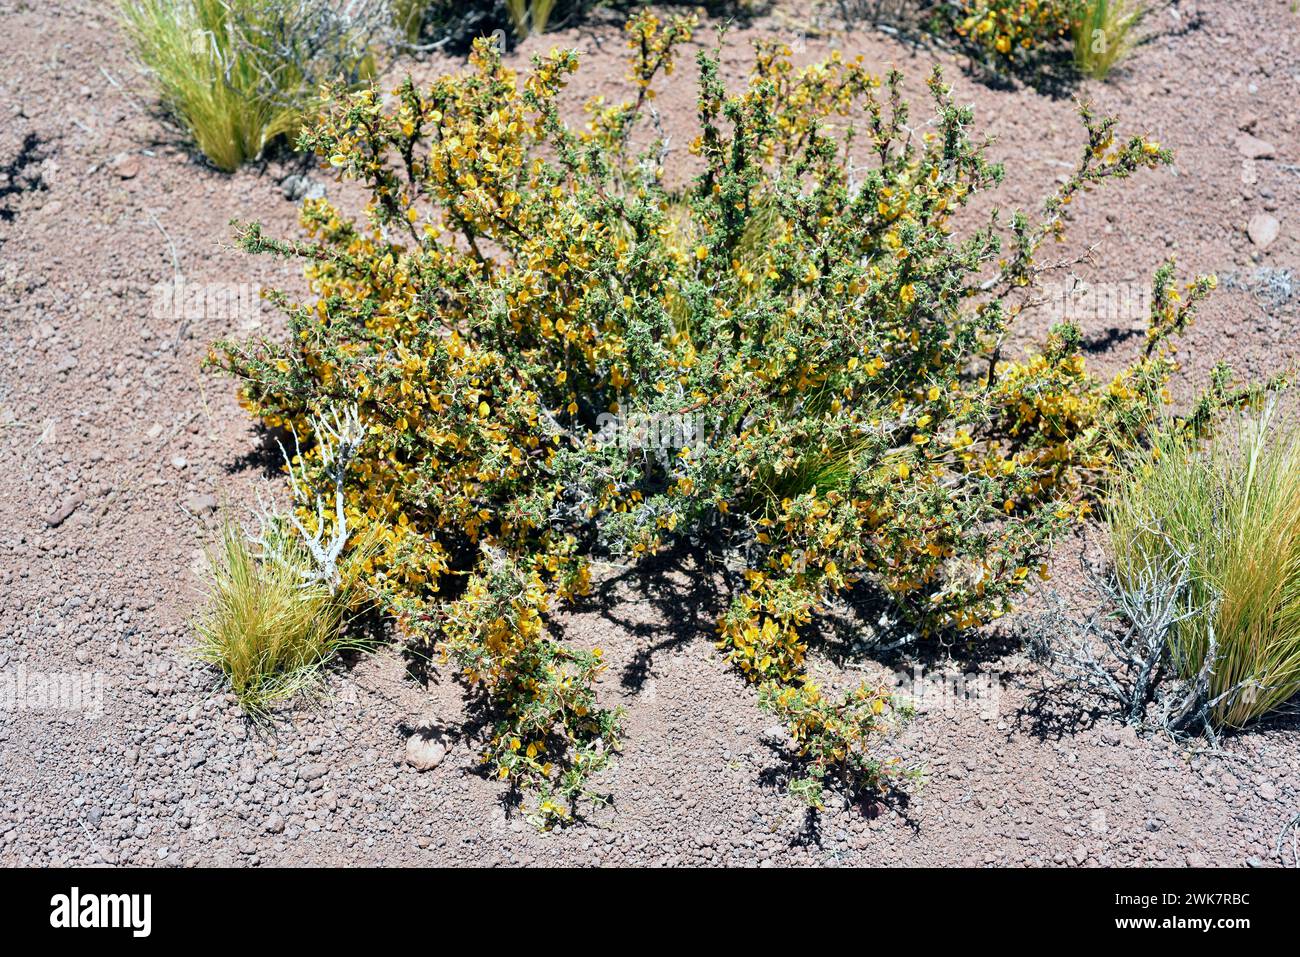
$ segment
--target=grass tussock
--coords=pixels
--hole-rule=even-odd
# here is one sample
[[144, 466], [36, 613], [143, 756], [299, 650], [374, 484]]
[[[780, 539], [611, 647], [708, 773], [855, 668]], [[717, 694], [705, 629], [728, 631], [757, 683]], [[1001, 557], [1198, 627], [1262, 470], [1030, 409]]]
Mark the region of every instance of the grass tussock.
[[391, 6], [393, 22], [400, 37], [408, 44], [415, 44], [420, 40], [425, 19], [434, 0], [391, 0]]
[[382, 29], [391, 29], [393, 10], [372, 0], [339, 6], [322, 0], [120, 0], [120, 17], [140, 63], [154, 79], [163, 106], [178, 119], [213, 166], [228, 172], [259, 156], [274, 139], [295, 133], [323, 82], [356, 86], [375, 74], [372, 40]]
[[220, 669], [242, 708], [253, 718], [267, 718], [272, 708], [316, 684], [323, 668], [342, 651], [360, 649], [362, 642], [348, 635], [347, 626], [355, 600], [355, 589], [346, 581], [338, 590], [303, 578], [310, 559], [301, 545], [290, 541], [280, 542], [273, 559], [263, 558], [235, 522], [225, 523], [219, 543], [209, 551], [208, 602], [195, 623], [200, 658]]
[[533, 34], [540, 34], [546, 31], [556, 0], [506, 0], [506, 8], [517, 37], [523, 38]]
[[1148, 11], [1140, 0], [1080, 0], [1074, 13], [1072, 28], [1075, 64], [1081, 73], [1093, 79], [1104, 79], [1118, 62], [1130, 53], [1137, 42], [1136, 30]]
[[1183, 678], [1198, 674], [1210, 647], [1215, 647], [1210, 693], [1215, 723], [1237, 728], [1279, 707], [1300, 691], [1300, 430], [1277, 425], [1271, 410], [1248, 422], [1240, 435], [1219, 437], [1203, 448], [1185, 438], [1165, 438], [1128, 484], [1121, 486], [1108, 509], [1108, 523], [1121, 585], [1153, 563], [1169, 565], [1185, 560], [1188, 566], [1187, 617], [1171, 631], [1171, 657]]

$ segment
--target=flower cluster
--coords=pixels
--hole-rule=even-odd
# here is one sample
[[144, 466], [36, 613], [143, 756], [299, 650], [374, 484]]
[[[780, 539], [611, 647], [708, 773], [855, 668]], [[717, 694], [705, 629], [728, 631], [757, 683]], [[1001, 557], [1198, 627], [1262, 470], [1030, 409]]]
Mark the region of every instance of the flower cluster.
[[1068, 40], [1072, 28], [1076, 3], [1071, 0], [960, 0], [944, 7], [942, 15], [948, 22], [948, 26], [989, 64], [1006, 69], [1019, 67]]
[[[696, 178], [680, 192], [665, 186], [665, 143], [635, 136], [654, 85], [695, 23], [641, 13], [627, 25], [635, 98], [616, 105], [593, 100], [579, 129], [564, 121], [557, 99], [577, 67], [576, 53], [555, 51], [516, 74], [486, 42], [475, 47], [470, 72], [419, 90], [408, 80], [388, 102], [372, 91], [337, 95], [302, 142], [371, 196], [362, 219], [315, 200], [303, 209], [309, 240], [289, 243], [244, 226], [245, 248], [302, 259], [316, 295], [302, 303], [275, 296], [290, 318], [285, 342], [218, 343], [214, 361], [243, 380], [242, 401], [264, 422], [308, 435], [312, 420], [339, 404], [355, 405], [368, 430], [349, 474], [346, 521], [377, 548], [366, 564], [374, 589], [408, 636], [439, 649], [484, 696], [496, 723], [483, 755], [494, 773], [532, 795], [540, 821], [567, 817], [619, 743], [618, 715], [596, 701], [601, 652], [568, 646], [549, 618], [556, 605], [588, 591], [591, 555], [651, 555], [686, 535], [704, 535], [743, 565], [743, 581], [719, 623], [720, 648], [789, 727], [805, 768], [793, 790], [815, 804], [826, 780], [854, 788], [879, 786], [900, 769], [875, 752], [895, 706], [880, 688], [823, 691], [806, 673], [807, 628], [828, 598], [852, 588], [878, 590], [921, 630], [972, 629], [1003, 614], [1045, 561], [1053, 539], [1085, 514], [1097, 480], [1141, 434], [1173, 368], [1166, 341], [1185, 326], [1208, 280], [1176, 299], [1170, 270], [1162, 271], [1147, 353], [1112, 382], [1086, 370], [1077, 329], [1058, 326], [1040, 352], [1007, 358], [1003, 347], [1043, 268], [1034, 260], [1041, 244], [1061, 234], [1070, 202], [1095, 185], [1168, 161], [1167, 151], [1083, 112], [1089, 139], [1076, 170], [1036, 219], [1022, 214], [957, 229], [962, 207], [1004, 176], [971, 137], [972, 112], [954, 104], [937, 72], [931, 80], [932, 115], [913, 121], [897, 73], [881, 78], [843, 57], [797, 69], [781, 44], [760, 44], [753, 73], [740, 91], [723, 87], [716, 53], [700, 52]], [[608, 439], [609, 423], [679, 421], [685, 416], [709, 423], [670, 449]], [[301, 467], [319, 467], [305, 444]]]

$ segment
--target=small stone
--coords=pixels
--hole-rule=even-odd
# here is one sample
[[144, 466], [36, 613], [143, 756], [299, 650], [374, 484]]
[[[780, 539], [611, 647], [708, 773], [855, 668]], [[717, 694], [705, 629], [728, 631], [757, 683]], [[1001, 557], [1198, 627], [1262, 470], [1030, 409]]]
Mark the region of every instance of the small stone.
[[311, 763], [303, 766], [299, 771], [299, 776], [301, 779], [309, 782], [324, 777], [327, 772], [326, 766], [319, 763]]
[[197, 515], [203, 515], [215, 512], [218, 508], [218, 504], [215, 496], [208, 494], [196, 494], [188, 497], [185, 501], [185, 506], [187, 510]]
[[1277, 792], [1275, 788], [1272, 784], [1266, 782], [1260, 785], [1257, 789], [1257, 793], [1260, 799], [1266, 802], [1271, 802], [1277, 799]]
[[74, 495], [65, 498], [54, 512], [48, 515], [45, 520], [47, 525], [52, 528], [57, 527], [69, 518], [83, 502], [83, 497], [79, 495]]
[[1248, 223], [1247, 232], [1252, 243], [1261, 249], [1265, 249], [1278, 238], [1280, 225], [1276, 218], [1266, 213], [1259, 213], [1252, 217]]
[[265, 823], [265, 828], [268, 833], [277, 834], [283, 833], [285, 829], [285, 821], [282, 815], [278, 813], [272, 813], [267, 819]]
[[445, 744], [435, 737], [427, 736], [425, 732], [418, 731], [407, 738], [405, 748], [405, 762], [420, 771], [430, 770], [437, 767], [445, 758], [447, 751]]
[[1239, 153], [1248, 159], [1272, 159], [1276, 155], [1274, 146], [1270, 143], [1243, 131], [1237, 138], [1236, 147]]
[[171, 466], [178, 470], [184, 470], [188, 465], [188, 460], [183, 456], [178, 455], [172, 457], [170, 461]]
[[140, 173], [140, 165], [139, 160], [135, 157], [129, 155], [120, 159], [113, 164], [113, 168], [120, 179], [127, 180], [135, 178]]
[[55, 363], [54, 370], [57, 373], [64, 373], [70, 371], [78, 365], [76, 357], [70, 354], [66, 354]]

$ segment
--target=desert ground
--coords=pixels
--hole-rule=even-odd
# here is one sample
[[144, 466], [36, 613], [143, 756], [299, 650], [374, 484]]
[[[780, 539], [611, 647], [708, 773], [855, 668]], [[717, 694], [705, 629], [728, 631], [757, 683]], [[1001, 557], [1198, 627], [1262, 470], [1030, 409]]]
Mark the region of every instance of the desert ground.
[[[230, 220], [260, 220], [272, 235], [294, 236], [302, 186], [339, 190], [327, 172], [280, 155], [228, 175], [211, 169], [161, 117], [105, 3], [0, 0], [0, 161], [8, 166], [0, 226], [0, 670], [14, 681], [53, 675], [87, 680], [81, 709], [13, 708], [0, 715], [0, 863], [8, 865], [832, 865], [1283, 866], [1294, 862], [1277, 838], [1300, 809], [1300, 724], [1286, 715], [1224, 738], [1217, 750], [1202, 741], [1139, 735], [1096, 711], [1043, 710], [1034, 693], [1051, 679], [1015, 640], [883, 662], [883, 667], [958, 673], [991, 693], [929, 701], [896, 740], [897, 753], [926, 771], [905, 799], [833, 804], [813, 815], [783, 792], [780, 731], [714, 649], [717, 598], [696, 556], [670, 556], [664, 576], [613, 567], [600, 571], [596, 599], [560, 616], [571, 640], [601, 644], [610, 663], [599, 692], [628, 713], [623, 752], [597, 783], [613, 800], [572, 825], [543, 832], [524, 822], [479, 765], [465, 692], [448, 669], [416, 667], [397, 644], [332, 668], [319, 695], [290, 707], [269, 728], [251, 724], [194, 653], [190, 623], [202, 595], [198, 577], [221, 510], [244, 514], [284, 482], [228, 381], [200, 369], [213, 339], [276, 330], [283, 320], [268, 306], [233, 295], [195, 316], [159, 308], [158, 287], [177, 279], [239, 289], [303, 283], [296, 267], [234, 249]], [[1284, 280], [1300, 267], [1300, 22], [1284, 0], [1193, 0], [1162, 9], [1147, 41], [1109, 78], [1070, 91], [1176, 151], [1173, 169], [1146, 172], [1077, 204], [1063, 257], [1097, 249], [1075, 272], [1141, 284], [1172, 253], [1184, 272], [1216, 272], [1221, 285], [1183, 342], [1176, 397], [1185, 400], [1221, 358], [1245, 377], [1269, 377], [1300, 359], [1300, 292]], [[958, 54], [913, 45], [871, 28], [801, 32], [811, 19], [798, 4], [782, 4], [731, 31], [725, 76], [737, 79], [755, 35], [794, 39], [800, 61], [842, 49], [881, 70], [897, 65], [917, 101], [936, 62], [1010, 169], [997, 201], [1032, 209], [1073, 164], [1084, 140], [1071, 96], [992, 86], [971, 74]], [[600, 17], [520, 43], [511, 62], [558, 44], [578, 49], [588, 78], [572, 100], [622, 83], [617, 22]], [[1100, 315], [1084, 322], [1093, 362], [1115, 369], [1141, 347], [1140, 324]], [[689, 55], [657, 105], [676, 143], [688, 139], [694, 96]], [[407, 736], [428, 721], [446, 727], [451, 747], [436, 768], [421, 771], [406, 762]], [[460, 69], [464, 57], [440, 54], [393, 63], [384, 82]], [[1081, 542], [1061, 550], [1056, 587], [1085, 602], [1075, 571]], [[822, 652], [813, 669], [829, 674], [855, 666]], [[1035, 627], [1032, 606], [1007, 634]]]

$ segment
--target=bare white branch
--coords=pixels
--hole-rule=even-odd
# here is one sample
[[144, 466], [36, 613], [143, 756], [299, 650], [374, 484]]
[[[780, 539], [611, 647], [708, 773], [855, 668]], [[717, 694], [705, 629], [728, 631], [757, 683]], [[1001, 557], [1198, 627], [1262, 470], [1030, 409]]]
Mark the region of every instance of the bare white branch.
[[[336, 590], [342, 581], [338, 565], [349, 537], [346, 512], [346, 490], [347, 470], [367, 434], [356, 406], [343, 410], [331, 410], [311, 421], [321, 472], [320, 480], [313, 480], [302, 458], [302, 447], [297, 432], [293, 429], [294, 449], [292, 456], [277, 439], [288, 473], [293, 506], [284, 516], [259, 498], [261, 514], [260, 531], [250, 538], [270, 560], [283, 560], [277, 537], [285, 520], [296, 531], [312, 560], [313, 568], [303, 574], [305, 584], [323, 583]], [[314, 508], [316, 514], [315, 531], [310, 531], [298, 515], [298, 508]], [[326, 519], [332, 503], [333, 522]]]

